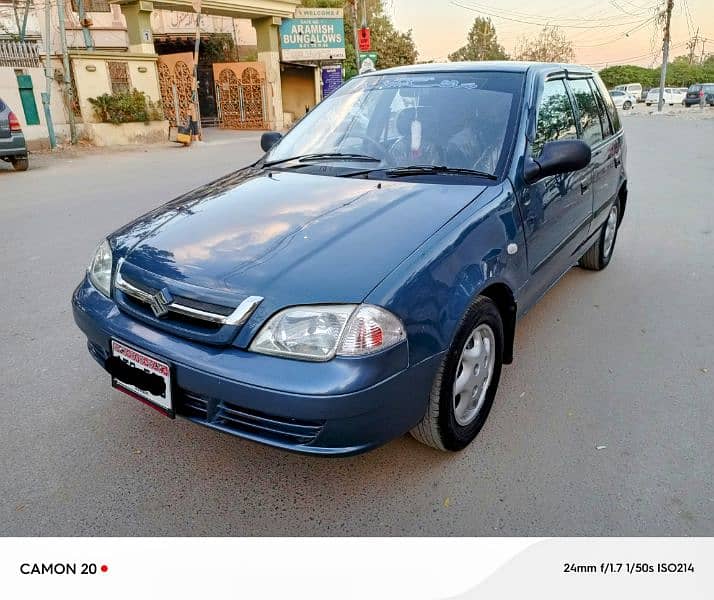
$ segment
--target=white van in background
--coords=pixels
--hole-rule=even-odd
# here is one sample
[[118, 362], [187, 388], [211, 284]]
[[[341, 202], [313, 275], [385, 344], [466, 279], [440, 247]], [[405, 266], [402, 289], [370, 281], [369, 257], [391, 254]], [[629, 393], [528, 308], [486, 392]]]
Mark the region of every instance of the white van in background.
[[636, 98], [638, 102], [644, 100], [642, 96], [643, 89], [641, 83], [630, 83], [616, 86], [614, 89], [623, 91], [632, 95]]

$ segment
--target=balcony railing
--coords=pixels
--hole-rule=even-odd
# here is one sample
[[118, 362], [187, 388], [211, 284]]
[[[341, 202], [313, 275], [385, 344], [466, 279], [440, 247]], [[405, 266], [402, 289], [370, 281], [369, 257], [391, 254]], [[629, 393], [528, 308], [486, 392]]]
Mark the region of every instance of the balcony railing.
[[0, 40], [0, 67], [40, 67], [41, 65], [39, 48], [36, 42], [24, 41], [26, 42]]

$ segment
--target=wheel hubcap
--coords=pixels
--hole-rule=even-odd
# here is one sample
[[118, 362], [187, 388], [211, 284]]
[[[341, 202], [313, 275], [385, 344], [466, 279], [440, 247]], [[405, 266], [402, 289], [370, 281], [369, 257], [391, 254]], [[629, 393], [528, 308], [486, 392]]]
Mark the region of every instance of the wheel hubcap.
[[462, 350], [456, 372], [456, 377], [453, 388], [453, 408], [455, 419], [459, 425], [465, 426], [474, 421], [484, 403], [493, 373], [495, 361], [495, 337], [491, 328], [485, 324], [480, 324], [471, 334]]
[[603, 250], [604, 257], [608, 258], [612, 251], [614, 243], [617, 226], [618, 214], [617, 207], [613, 205], [611, 208], [605, 228], [605, 232]]

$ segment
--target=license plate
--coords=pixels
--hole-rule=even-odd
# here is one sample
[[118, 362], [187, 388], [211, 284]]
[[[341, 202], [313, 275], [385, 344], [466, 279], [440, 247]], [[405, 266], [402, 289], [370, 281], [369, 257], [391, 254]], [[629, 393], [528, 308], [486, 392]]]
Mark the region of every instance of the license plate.
[[141, 401], [171, 417], [176, 416], [172, 405], [171, 384], [171, 370], [169, 365], [150, 356], [115, 340], [111, 341], [112, 352], [110, 372], [112, 376], [112, 386], [134, 398]]

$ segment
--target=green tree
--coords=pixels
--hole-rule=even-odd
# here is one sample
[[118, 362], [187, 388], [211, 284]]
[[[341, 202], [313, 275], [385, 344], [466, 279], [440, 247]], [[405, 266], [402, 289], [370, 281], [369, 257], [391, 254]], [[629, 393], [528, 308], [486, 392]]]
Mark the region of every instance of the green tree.
[[[702, 64], [689, 64], [688, 60], [677, 57], [674, 61], [668, 64], [666, 79], [666, 86], [687, 87], [694, 83], [714, 81], [714, 59], [710, 61], [705, 60]], [[608, 88], [628, 83], [640, 83], [645, 87], [658, 87], [660, 80], [660, 68], [650, 69], [634, 65], [617, 65], [600, 70], [599, 74]]]
[[477, 17], [474, 22], [468, 34], [466, 44], [448, 56], [450, 61], [473, 61], [496, 60], [507, 60], [508, 56], [503, 47], [498, 42], [496, 31], [494, 26], [489, 18]]
[[639, 83], [644, 87], [651, 87], [658, 84], [659, 80], [655, 70], [633, 65], [617, 65], [603, 69], [598, 73], [608, 88], [614, 88], [615, 86], [630, 83]]
[[[411, 30], [404, 32], [397, 30], [389, 17], [385, 12], [382, 0], [367, 0], [367, 21], [371, 32], [372, 50], [378, 53], [378, 59], [377, 68], [382, 69], [414, 63], [418, 60], [418, 53], [413, 39]], [[357, 74], [356, 59], [356, 52], [354, 42], [355, 23], [353, 5], [352, 0], [303, 0], [302, 4], [306, 7], [331, 8], [343, 8], [345, 12], [345, 43], [346, 49], [345, 70], [347, 80]], [[357, 28], [361, 26], [362, 16], [361, 3], [358, 2]]]
[[525, 37], [521, 39], [516, 51], [516, 58], [519, 60], [545, 62], [556, 62], [568, 63], [574, 61], [574, 48], [572, 43], [560, 30], [557, 26], [545, 26], [536, 37], [532, 38]]

